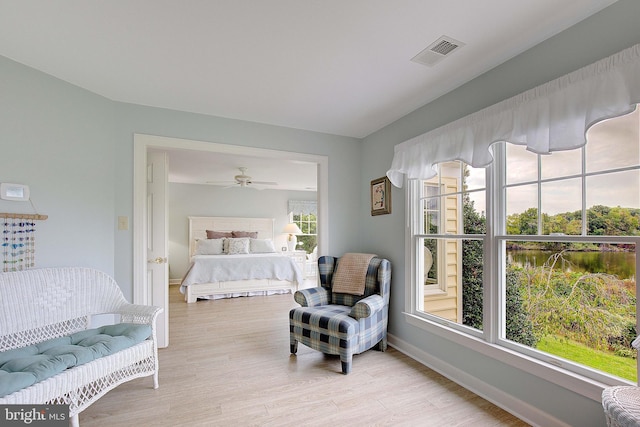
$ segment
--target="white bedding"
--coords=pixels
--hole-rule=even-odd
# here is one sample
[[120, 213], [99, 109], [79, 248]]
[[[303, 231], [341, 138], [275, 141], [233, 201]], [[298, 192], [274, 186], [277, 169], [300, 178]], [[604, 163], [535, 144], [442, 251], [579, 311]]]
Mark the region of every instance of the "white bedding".
[[195, 284], [217, 282], [223, 282], [252, 279], [272, 279], [292, 281], [302, 286], [303, 280], [303, 275], [299, 267], [293, 259], [287, 256], [272, 253], [260, 254], [214, 255], [196, 255], [192, 257], [192, 263], [181, 284], [181, 293], [185, 287]]
[[[208, 299], [229, 298], [243, 296], [266, 295], [281, 293], [294, 293], [303, 283], [304, 278], [300, 266], [292, 258], [276, 252], [265, 253], [274, 248], [274, 218], [205, 217], [197, 217], [189, 216], [189, 253], [191, 264], [179, 290], [184, 294], [186, 303], [194, 303], [199, 299]], [[249, 254], [208, 255], [217, 251], [205, 250], [203, 255], [197, 255], [199, 242], [209, 240], [209, 232], [232, 234], [237, 233], [257, 233], [257, 238], [250, 237]], [[260, 240], [271, 245], [253, 245]]]

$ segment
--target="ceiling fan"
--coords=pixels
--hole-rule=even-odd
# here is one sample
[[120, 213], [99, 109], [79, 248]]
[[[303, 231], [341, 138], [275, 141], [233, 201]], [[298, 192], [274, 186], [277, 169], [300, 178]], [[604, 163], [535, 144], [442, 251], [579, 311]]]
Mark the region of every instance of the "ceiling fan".
[[[256, 181], [252, 180], [252, 177], [246, 174], [247, 168], [245, 167], [239, 167], [240, 174], [234, 176], [235, 182], [217, 182], [213, 181], [207, 183], [214, 185], [225, 185], [229, 188], [239, 185], [241, 187], [248, 187], [251, 185], [279, 185], [275, 182], [261, 181]], [[256, 186], [252, 188], [257, 188]]]

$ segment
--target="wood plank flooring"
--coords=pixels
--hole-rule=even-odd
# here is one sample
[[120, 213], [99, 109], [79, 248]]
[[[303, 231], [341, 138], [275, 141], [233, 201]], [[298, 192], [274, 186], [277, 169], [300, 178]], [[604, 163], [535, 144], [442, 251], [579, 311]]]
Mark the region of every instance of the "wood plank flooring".
[[176, 286], [170, 286], [170, 346], [159, 350], [160, 364], [159, 389], [153, 390], [151, 377], [137, 379], [117, 387], [80, 414], [81, 427], [156, 426], [336, 426], [341, 425], [364, 426], [527, 426], [524, 422], [391, 348], [384, 353], [373, 350], [354, 356], [352, 371], [348, 376], [340, 374], [340, 362], [337, 356], [326, 356], [300, 344], [297, 357], [289, 354], [288, 311], [296, 305], [291, 294], [208, 301], [186, 304]]

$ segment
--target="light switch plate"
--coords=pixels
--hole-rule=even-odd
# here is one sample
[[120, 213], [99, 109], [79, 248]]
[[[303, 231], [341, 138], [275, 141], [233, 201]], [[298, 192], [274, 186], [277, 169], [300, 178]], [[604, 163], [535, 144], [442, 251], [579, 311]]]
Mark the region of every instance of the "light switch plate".
[[127, 216], [119, 216], [118, 219], [118, 230], [128, 230], [129, 226], [129, 221]]

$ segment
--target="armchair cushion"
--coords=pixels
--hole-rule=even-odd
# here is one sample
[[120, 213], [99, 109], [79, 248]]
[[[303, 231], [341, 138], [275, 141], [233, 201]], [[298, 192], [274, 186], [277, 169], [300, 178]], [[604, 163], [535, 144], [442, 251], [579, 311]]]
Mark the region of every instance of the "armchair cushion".
[[361, 300], [356, 303], [352, 308], [350, 312], [350, 316], [356, 319], [366, 318], [369, 317], [374, 313], [384, 309], [385, 305], [384, 300], [380, 295], [375, 294]]
[[291, 328], [304, 336], [311, 347], [326, 354], [339, 354], [347, 348], [353, 348], [357, 345], [358, 337], [357, 332], [359, 328], [358, 321], [349, 316], [350, 307], [335, 305], [325, 305], [321, 306], [311, 307], [304, 310], [292, 310], [290, 320], [290, 324]]

